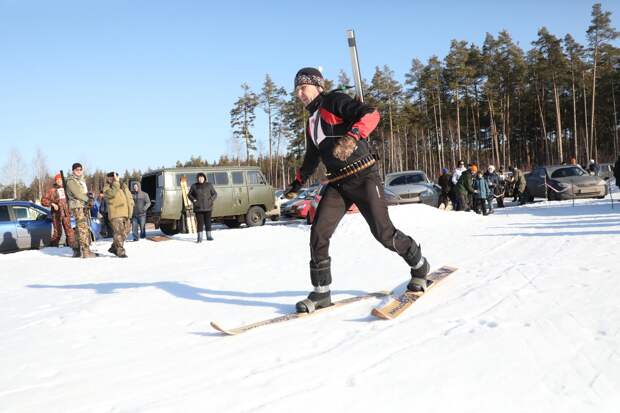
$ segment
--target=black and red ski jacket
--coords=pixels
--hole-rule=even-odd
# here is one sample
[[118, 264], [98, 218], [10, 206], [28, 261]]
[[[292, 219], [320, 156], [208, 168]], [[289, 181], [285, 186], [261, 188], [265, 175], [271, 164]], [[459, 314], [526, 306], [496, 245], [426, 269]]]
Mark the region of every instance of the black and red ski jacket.
[[[306, 152], [301, 168], [297, 171], [296, 180], [303, 185], [314, 172], [320, 161], [323, 161], [328, 173], [336, 175], [349, 165], [369, 155], [368, 136], [376, 127], [380, 119], [379, 111], [352, 98], [348, 95], [339, 91], [333, 91], [328, 93], [321, 94], [310, 103], [306, 108], [311, 114], [306, 127]], [[333, 150], [337, 140], [345, 135], [353, 136], [358, 142], [356, 149], [346, 162], [341, 161], [333, 156]]]

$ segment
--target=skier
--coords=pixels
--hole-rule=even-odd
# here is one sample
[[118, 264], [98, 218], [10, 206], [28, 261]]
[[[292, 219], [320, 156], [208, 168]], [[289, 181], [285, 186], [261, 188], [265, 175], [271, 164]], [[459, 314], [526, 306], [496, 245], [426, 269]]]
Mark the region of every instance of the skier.
[[202, 232], [206, 229], [207, 241], [212, 241], [213, 239], [211, 231], [211, 217], [213, 205], [217, 197], [217, 193], [211, 183], [207, 182], [205, 174], [201, 172], [197, 174], [197, 182], [192, 185], [189, 191], [188, 196], [193, 205], [193, 210], [196, 216], [197, 224], [197, 243], [202, 243]]
[[339, 222], [351, 205], [355, 203], [368, 224], [374, 237], [387, 248], [398, 253], [411, 268], [411, 280], [406, 288], [413, 291], [423, 291], [427, 285], [426, 276], [429, 271], [429, 263], [422, 255], [420, 246], [410, 237], [395, 228], [389, 217], [383, 189], [374, 158], [369, 151], [368, 138], [377, 125], [380, 117], [378, 111], [339, 91], [325, 92], [323, 75], [316, 68], [303, 68], [296, 73], [294, 84], [296, 97], [304, 104], [310, 115], [306, 128], [306, 151], [302, 165], [295, 178], [285, 191], [285, 196], [291, 200], [316, 169], [320, 161], [326, 166], [328, 183], [319, 204], [311, 230], [310, 241], [311, 259], [309, 264], [311, 282], [315, 289], [306, 298], [296, 304], [297, 312], [309, 312], [331, 305], [330, 285], [332, 280], [329, 250], [330, 239]]
[[71, 227], [70, 220], [71, 216], [62, 182], [62, 178], [61, 174], [57, 174], [54, 179], [53, 187], [49, 189], [41, 200], [41, 204], [51, 209], [52, 216], [53, 234], [50, 245], [57, 248], [64, 228], [66, 239], [65, 243], [72, 248], [76, 248], [74, 232]]
[[66, 179], [66, 194], [69, 200], [69, 207], [76, 221], [77, 241], [73, 250], [74, 252], [73, 257], [91, 258], [96, 257], [96, 254], [90, 251], [91, 236], [87, 214], [88, 214], [94, 200], [88, 196], [88, 190], [83, 175], [83, 168], [81, 164], [76, 162], [72, 166], [72, 174]]

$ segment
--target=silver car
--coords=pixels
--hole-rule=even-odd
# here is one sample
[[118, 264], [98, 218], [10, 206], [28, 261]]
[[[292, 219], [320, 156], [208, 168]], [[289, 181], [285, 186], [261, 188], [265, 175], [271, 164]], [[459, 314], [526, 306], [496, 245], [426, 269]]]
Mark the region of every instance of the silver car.
[[422, 203], [433, 206], [438, 206], [439, 191], [435, 185], [431, 182], [423, 171], [404, 171], [402, 172], [397, 172], [386, 175], [384, 185], [386, 189], [397, 195], [399, 199], [399, 203]]
[[584, 169], [579, 166], [573, 165], [556, 165], [554, 166], [541, 166], [534, 169], [526, 178], [527, 185], [525, 194], [528, 201], [532, 201], [534, 197], [545, 197], [551, 200], [563, 200], [577, 198], [604, 198], [608, 192], [606, 182], [599, 177], [590, 175]]

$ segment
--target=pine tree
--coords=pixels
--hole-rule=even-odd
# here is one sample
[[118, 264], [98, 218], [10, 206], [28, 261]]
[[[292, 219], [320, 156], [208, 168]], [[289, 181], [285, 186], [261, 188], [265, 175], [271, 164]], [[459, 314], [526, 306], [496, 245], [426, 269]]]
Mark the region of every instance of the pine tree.
[[244, 142], [246, 150], [246, 161], [249, 165], [250, 159], [250, 151], [256, 150], [256, 140], [250, 129], [254, 126], [255, 114], [255, 110], [259, 103], [259, 97], [251, 91], [249, 84], [243, 83], [241, 87], [243, 91], [243, 95], [236, 101], [230, 113], [231, 117], [231, 126], [233, 130], [233, 136], [238, 139]]

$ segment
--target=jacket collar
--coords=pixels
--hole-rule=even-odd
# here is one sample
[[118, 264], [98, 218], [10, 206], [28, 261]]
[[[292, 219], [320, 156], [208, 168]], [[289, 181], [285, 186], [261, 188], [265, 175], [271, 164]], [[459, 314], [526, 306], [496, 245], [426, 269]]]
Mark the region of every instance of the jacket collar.
[[317, 110], [321, 103], [323, 98], [323, 93], [320, 93], [317, 97], [306, 106], [306, 109], [311, 113], [315, 112]]

